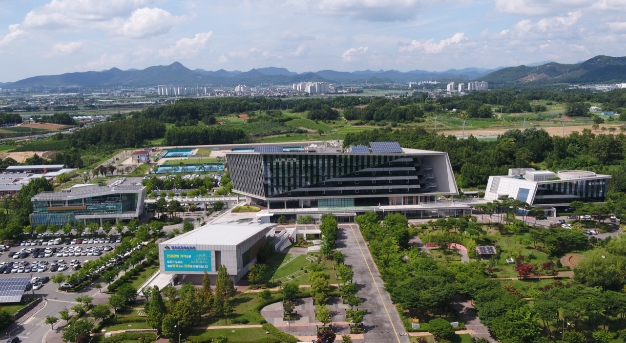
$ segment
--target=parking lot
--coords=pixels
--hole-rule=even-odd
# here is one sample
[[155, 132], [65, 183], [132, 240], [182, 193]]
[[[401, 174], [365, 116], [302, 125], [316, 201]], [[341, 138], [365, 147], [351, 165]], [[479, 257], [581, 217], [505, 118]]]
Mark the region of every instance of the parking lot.
[[84, 237], [76, 239], [62, 238], [23, 240], [9, 247], [5, 246], [0, 254], [0, 278], [15, 277], [47, 277], [51, 278], [60, 272], [66, 275], [70, 275], [81, 267], [86, 261], [94, 261], [107, 252], [112, 251], [121, 240], [117, 238], [100, 238]]

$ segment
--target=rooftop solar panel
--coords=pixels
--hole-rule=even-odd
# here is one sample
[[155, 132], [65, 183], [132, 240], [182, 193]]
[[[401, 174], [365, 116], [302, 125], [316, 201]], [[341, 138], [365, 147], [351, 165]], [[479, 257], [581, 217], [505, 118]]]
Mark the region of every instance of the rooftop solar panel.
[[373, 153], [402, 153], [402, 149], [398, 142], [370, 142], [370, 144]]
[[281, 146], [258, 146], [254, 147], [254, 152], [268, 153], [272, 153], [283, 152], [283, 147]]
[[16, 278], [6, 278], [0, 279], [0, 303], [9, 303], [20, 302], [25, 289], [27, 285], [30, 281], [30, 278], [14, 277]]
[[491, 246], [480, 246], [476, 248], [479, 254], [484, 255], [494, 255], [496, 254], [496, 250], [495, 247]]
[[352, 153], [357, 154], [369, 154], [370, 152], [369, 148], [365, 146], [359, 145], [355, 146], [351, 146], [350, 148]]

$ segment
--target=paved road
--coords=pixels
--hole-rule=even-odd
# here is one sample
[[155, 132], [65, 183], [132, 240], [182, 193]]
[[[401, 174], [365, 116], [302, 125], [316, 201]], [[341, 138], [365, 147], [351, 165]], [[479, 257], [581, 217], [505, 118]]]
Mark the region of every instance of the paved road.
[[354, 270], [354, 282], [360, 287], [357, 296], [364, 300], [363, 304], [358, 308], [368, 310], [363, 322], [366, 328], [364, 336], [365, 342], [386, 343], [394, 342], [403, 343], [408, 343], [409, 339], [405, 334], [402, 323], [395, 307], [392, 303], [389, 294], [385, 291], [382, 279], [359, 229], [357, 224], [345, 224], [340, 226], [337, 248], [345, 255], [345, 264], [351, 266]]

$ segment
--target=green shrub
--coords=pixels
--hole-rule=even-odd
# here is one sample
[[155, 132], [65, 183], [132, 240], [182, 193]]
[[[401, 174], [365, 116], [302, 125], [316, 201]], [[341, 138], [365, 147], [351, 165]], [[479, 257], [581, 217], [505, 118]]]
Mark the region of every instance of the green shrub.
[[273, 325], [269, 323], [266, 323], [262, 325], [263, 329], [264, 329], [274, 336], [279, 339], [283, 342], [290, 343], [295, 343], [299, 342], [299, 339], [294, 336], [291, 335], [283, 332], [278, 329]]

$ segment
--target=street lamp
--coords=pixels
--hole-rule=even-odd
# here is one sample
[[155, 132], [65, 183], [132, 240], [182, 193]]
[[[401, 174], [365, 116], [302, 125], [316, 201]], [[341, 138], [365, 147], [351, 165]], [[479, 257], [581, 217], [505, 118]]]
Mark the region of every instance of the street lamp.
[[179, 321], [177, 321], [177, 325], [175, 325], [175, 328], [177, 328], [179, 332], [178, 337], [179, 335], [179, 339], [178, 342], [180, 343], [181, 339], [181, 335]]

